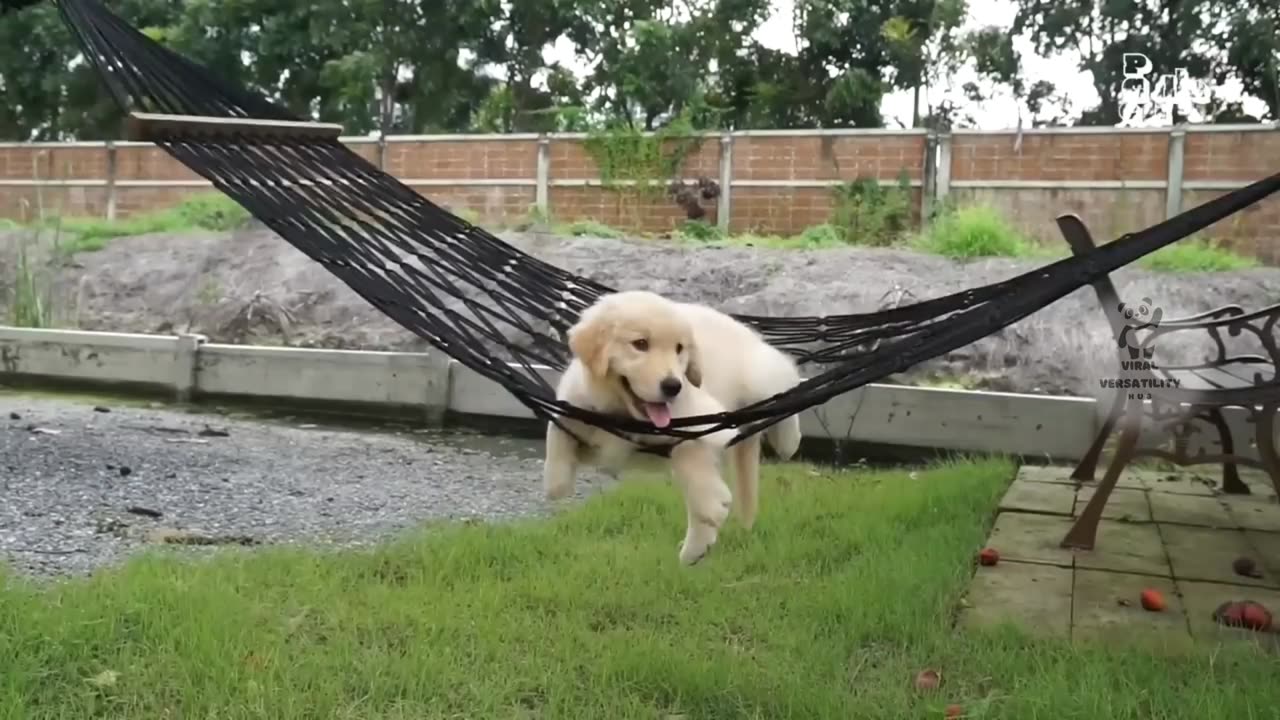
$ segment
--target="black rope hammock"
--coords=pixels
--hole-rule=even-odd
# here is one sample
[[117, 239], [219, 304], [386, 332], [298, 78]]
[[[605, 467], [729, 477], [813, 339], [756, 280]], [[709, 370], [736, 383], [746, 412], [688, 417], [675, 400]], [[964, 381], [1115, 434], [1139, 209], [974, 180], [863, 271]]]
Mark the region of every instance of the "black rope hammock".
[[[637, 419], [605, 415], [560, 402], [538, 365], [562, 371], [571, 357], [562, 337], [581, 311], [612, 288], [542, 262], [431, 202], [338, 142], [339, 128], [304, 122], [264, 97], [221, 81], [214, 73], [149, 39], [95, 0], [56, 0], [59, 11], [122, 112], [184, 116], [153, 124], [148, 137], [305, 254], [320, 263], [383, 313], [474, 371], [505, 388], [542, 420], [576, 419], [619, 435], [690, 438], [725, 429], [739, 429], [734, 443], [810, 407], [976, 341], [1022, 319], [1112, 271], [1202, 229], [1280, 190], [1280, 172], [1143, 230], [1127, 234], [1084, 255], [1069, 257], [1001, 282], [879, 312], [810, 317], [735, 316], [803, 364], [828, 366], [789, 391], [731, 412], [678, 419], [662, 430]], [[12, 10], [37, 0], [0, 0]], [[224, 133], [208, 129], [216, 118], [227, 122]]]

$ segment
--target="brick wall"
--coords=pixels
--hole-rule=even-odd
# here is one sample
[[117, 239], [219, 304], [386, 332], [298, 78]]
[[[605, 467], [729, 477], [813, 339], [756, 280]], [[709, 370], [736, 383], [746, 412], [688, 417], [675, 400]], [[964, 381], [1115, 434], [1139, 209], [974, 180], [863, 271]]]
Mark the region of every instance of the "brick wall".
[[[1062, 243], [1053, 220], [1057, 215], [1069, 212], [1080, 215], [1099, 240], [1113, 238], [1129, 230], [1145, 227], [1164, 219], [1170, 142], [1167, 130], [1147, 133], [1127, 133], [1025, 134], [1018, 145], [1016, 135], [955, 135], [952, 144], [951, 185], [957, 202], [987, 204], [997, 208], [1026, 232], [1044, 241]], [[1085, 182], [1097, 183], [1096, 187], [1082, 187]]]
[[[1177, 140], [1167, 129], [1145, 131], [1077, 130], [1030, 131], [1025, 134], [960, 132], [937, 139], [948, 167], [936, 168], [929, 159], [927, 134], [879, 130], [815, 133], [772, 131], [735, 133], [726, 145], [719, 136], [706, 136], [683, 168], [685, 177], [721, 178], [722, 152], [731, 152], [730, 217], [723, 222], [733, 231], [791, 234], [827, 220], [833, 206], [833, 185], [867, 177], [894, 184], [903, 173], [911, 183], [914, 207], [920, 209], [927, 188], [960, 204], [979, 202], [995, 206], [1031, 234], [1047, 242], [1060, 243], [1052, 219], [1061, 212], [1080, 213], [1102, 239], [1163, 220], [1168, 206], [1171, 143], [1182, 143], [1181, 207], [1187, 208], [1279, 169], [1280, 133], [1260, 125], [1229, 128], [1191, 128]], [[545, 157], [547, 211], [558, 220], [587, 219], [643, 231], [666, 231], [680, 224], [684, 214], [668, 199], [601, 187], [598, 169], [579, 136], [446, 136], [425, 138], [390, 138], [381, 149], [376, 141], [352, 140], [351, 149], [441, 205], [475, 214], [484, 222], [499, 223], [525, 217], [538, 199], [539, 153]], [[108, 186], [109, 154], [104, 144], [0, 145], [0, 218], [31, 219], [43, 202], [46, 214], [122, 216], [167, 206], [192, 193], [210, 191], [200, 178], [153, 146], [123, 142], [114, 148], [114, 183]], [[1212, 228], [1208, 233], [1268, 262], [1280, 264], [1280, 199], [1271, 199]], [[719, 222], [717, 202], [706, 203], [708, 221]]]

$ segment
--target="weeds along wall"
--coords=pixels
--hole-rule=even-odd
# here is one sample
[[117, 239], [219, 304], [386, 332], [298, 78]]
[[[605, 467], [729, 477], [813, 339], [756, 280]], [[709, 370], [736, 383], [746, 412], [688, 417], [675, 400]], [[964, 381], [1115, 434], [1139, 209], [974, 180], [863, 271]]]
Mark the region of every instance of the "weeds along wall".
[[[1269, 124], [1125, 130], [1111, 128], [1037, 129], [1021, 133], [958, 131], [948, 134], [884, 130], [756, 131], [690, 136], [679, 134], [454, 135], [345, 139], [350, 148], [436, 202], [486, 223], [512, 222], [538, 213], [561, 221], [592, 220], [631, 230], [659, 232], [684, 224], [694, 203], [703, 219], [728, 231], [791, 235], [829, 220], [850, 183], [906, 187], [913, 224], [941, 203], [991, 205], [1035, 239], [1060, 243], [1052, 219], [1062, 212], [1078, 212], [1102, 239], [1144, 226], [1280, 169], [1280, 129]], [[65, 216], [123, 217], [170, 206], [190, 194], [208, 191], [208, 184], [153, 146], [135, 143], [0, 144], [0, 217], [21, 221], [35, 217], [38, 188], [46, 204]], [[1213, 227], [1206, 235], [1265, 262], [1280, 263], [1280, 199], [1272, 199]], [[673, 196], [672, 180], [686, 180], [683, 207]]]

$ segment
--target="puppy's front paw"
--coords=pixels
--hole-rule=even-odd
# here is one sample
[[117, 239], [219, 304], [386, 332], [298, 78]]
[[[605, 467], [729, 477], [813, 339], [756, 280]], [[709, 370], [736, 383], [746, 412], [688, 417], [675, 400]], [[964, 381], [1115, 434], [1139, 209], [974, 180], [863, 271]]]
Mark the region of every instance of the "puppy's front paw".
[[721, 484], [716, 487], [713, 495], [705, 498], [694, 507], [695, 514], [698, 520], [715, 530], [723, 526], [730, 513], [733, 498], [728, 488]]
[[543, 488], [545, 497], [550, 500], [559, 500], [569, 496], [573, 492], [574, 480], [572, 476], [566, 477], [562, 474], [554, 473], [547, 473], [543, 479]]
[[711, 546], [685, 540], [680, 543], [679, 548], [679, 560], [683, 566], [691, 566], [697, 563], [705, 557], [710, 551]]
[[549, 500], [560, 500], [566, 498], [571, 494], [573, 489], [571, 483], [562, 483], [550, 484], [544, 483], [544, 491], [545, 497]]
[[686, 566], [694, 565], [706, 556], [718, 539], [718, 531], [713, 527], [700, 523], [690, 527], [687, 531], [685, 539], [680, 543], [678, 556], [681, 563]]

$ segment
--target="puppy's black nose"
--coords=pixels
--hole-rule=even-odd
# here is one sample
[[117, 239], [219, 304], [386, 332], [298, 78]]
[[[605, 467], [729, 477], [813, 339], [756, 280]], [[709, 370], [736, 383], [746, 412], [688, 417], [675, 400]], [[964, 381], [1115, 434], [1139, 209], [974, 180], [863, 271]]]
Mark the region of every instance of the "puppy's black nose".
[[682, 383], [678, 378], [672, 377], [667, 377], [660, 382], [660, 389], [665, 396], [669, 398], [673, 398], [678, 395], [682, 388]]

